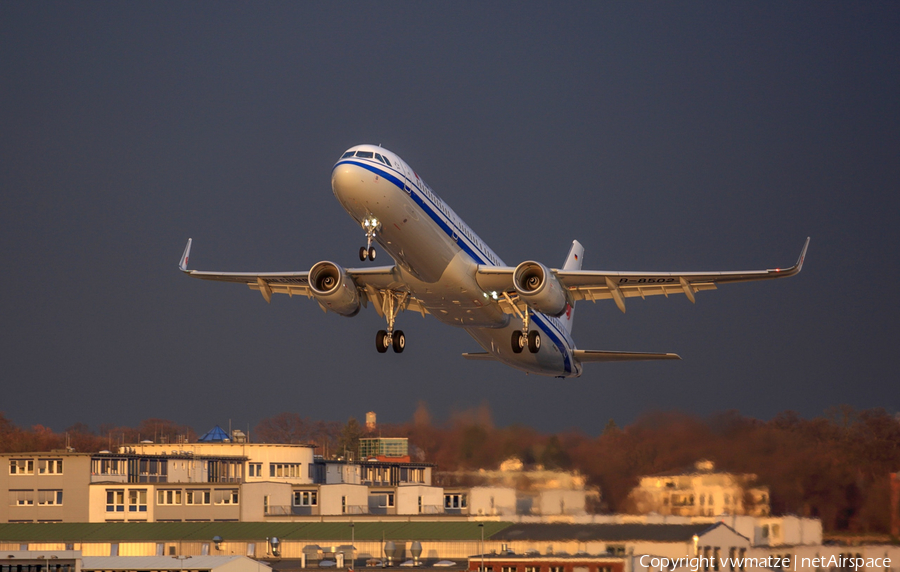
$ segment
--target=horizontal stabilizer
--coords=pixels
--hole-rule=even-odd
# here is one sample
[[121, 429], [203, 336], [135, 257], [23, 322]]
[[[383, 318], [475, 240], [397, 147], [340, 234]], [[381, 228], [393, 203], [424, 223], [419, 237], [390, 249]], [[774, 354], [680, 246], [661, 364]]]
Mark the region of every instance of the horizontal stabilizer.
[[589, 350], [574, 350], [574, 355], [575, 359], [581, 362], [607, 362], [630, 361], [661, 360], [682, 360], [678, 354], [670, 353], [623, 352], [617, 351]]
[[463, 353], [462, 356], [467, 359], [472, 360], [496, 360], [497, 358], [493, 355], [487, 352], [478, 352], [476, 353]]

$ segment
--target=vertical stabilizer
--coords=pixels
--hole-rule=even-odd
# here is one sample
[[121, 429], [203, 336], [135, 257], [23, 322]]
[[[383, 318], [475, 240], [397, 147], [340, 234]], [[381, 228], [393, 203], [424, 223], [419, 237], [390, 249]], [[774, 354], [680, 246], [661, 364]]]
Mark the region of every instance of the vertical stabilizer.
[[[562, 269], [563, 271], [581, 270], [584, 248], [577, 240], [573, 242]], [[560, 317], [568, 332], [571, 334], [574, 317], [574, 300], [567, 309], [565, 314]]]

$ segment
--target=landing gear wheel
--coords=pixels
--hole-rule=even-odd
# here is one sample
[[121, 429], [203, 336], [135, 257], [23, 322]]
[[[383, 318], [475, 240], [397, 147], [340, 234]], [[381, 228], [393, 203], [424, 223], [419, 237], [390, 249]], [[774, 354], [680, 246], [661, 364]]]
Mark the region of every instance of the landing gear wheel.
[[522, 352], [525, 346], [525, 337], [521, 331], [515, 331], [512, 335], [511, 341], [512, 351], [517, 354]]
[[401, 330], [397, 330], [397, 331], [393, 333], [392, 340], [392, 346], [395, 353], [402, 353], [405, 347], [405, 335]]
[[365, 247], [360, 247], [359, 253], [359, 257], [361, 261], [365, 261], [367, 257], [367, 248]]
[[[374, 261], [376, 257], [376, 251], [374, 247], [369, 247], [367, 252], [368, 258], [370, 261]], [[365, 255], [364, 257], [363, 252], [361, 249], [361, 256], [363, 256], [362, 260], [365, 260]]]
[[530, 331], [527, 337], [527, 342], [530, 353], [536, 353], [539, 351], [541, 344], [541, 339], [540, 335], [538, 331]]
[[391, 344], [390, 338], [385, 330], [379, 330], [376, 335], [376, 350], [380, 353], [385, 353]]

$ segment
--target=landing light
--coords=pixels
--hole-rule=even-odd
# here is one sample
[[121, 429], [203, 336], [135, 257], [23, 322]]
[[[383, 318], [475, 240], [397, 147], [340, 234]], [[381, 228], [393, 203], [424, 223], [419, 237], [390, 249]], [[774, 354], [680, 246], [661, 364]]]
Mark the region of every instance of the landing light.
[[492, 297], [494, 300], [498, 300], [498, 295], [496, 291], [493, 291], [492, 293]]

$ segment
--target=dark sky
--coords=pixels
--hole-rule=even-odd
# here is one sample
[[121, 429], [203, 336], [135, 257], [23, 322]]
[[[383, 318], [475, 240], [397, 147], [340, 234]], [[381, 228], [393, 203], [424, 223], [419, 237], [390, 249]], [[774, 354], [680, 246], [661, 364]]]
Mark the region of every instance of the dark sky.
[[[375, 409], [381, 421], [405, 422], [423, 399], [437, 419], [488, 402], [498, 425], [522, 423], [550, 432], [575, 427], [597, 434], [611, 417], [622, 425], [645, 411], [675, 409], [704, 414], [730, 409], [764, 419], [788, 408], [813, 417], [838, 404], [898, 410], [900, 107], [900, 6], [895, 2], [610, 3], [1, 2], [0, 11], [0, 227], [3, 279], [0, 285], [0, 410], [19, 425], [134, 424], [147, 417], [169, 418], [204, 431], [215, 424], [246, 426], [284, 410], [339, 422]], [[323, 258], [354, 267], [364, 235], [331, 195], [329, 171], [344, 150], [359, 143], [381, 144], [404, 158], [509, 265], [533, 258], [558, 267], [574, 238], [586, 246], [585, 268], [612, 270], [750, 270], [791, 265], [807, 236], [813, 237], [803, 274], [790, 280], [729, 286], [698, 294], [696, 306], [681, 297], [630, 300], [623, 316], [612, 302], [579, 304], [574, 334], [580, 348], [679, 352], [684, 362], [587, 365], [580, 380], [555, 380], [459, 357], [479, 347], [463, 332], [407, 312], [397, 324], [408, 335], [405, 354], [376, 354], [373, 337], [384, 322], [371, 310], [351, 319], [323, 313], [312, 300], [276, 296], [270, 305], [245, 287], [189, 280], [175, 268], [187, 238], [194, 237], [191, 267], [211, 270], [304, 271]]]

